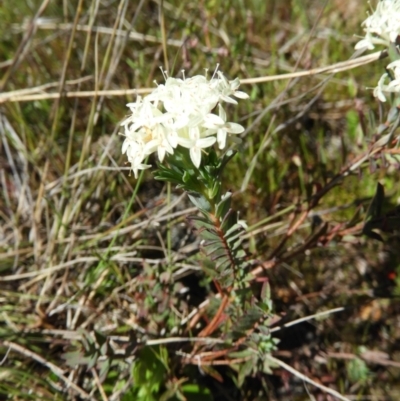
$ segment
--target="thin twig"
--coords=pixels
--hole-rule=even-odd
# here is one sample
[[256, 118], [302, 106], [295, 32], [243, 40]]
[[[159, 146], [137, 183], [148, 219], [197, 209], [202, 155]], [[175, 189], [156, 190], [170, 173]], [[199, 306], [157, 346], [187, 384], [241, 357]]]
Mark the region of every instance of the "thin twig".
[[268, 355], [265, 357], [273, 363], [276, 364], [294, 375], [304, 381], [314, 386], [335, 397], [341, 400], [346, 401], [351, 401], [346, 397], [342, 395], [336, 391], [330, 388], [316, 382], [312, 380], [295, 369], [288, 365], [282, 361], [270, 355]]
[[[245, 79], [241, 80], [241, 85], [252, 84], [297, 78], [322, 74], [332, 74], [347, 70], [353, 69], [378, 60], [386, 55], [380, 51], [365, 56], [338, 63], [332, 65], [299, 72], [284, 74]], [[111, 97], [120, 96], [125, 96], [150, 93], [154, 88], [138, 88], [136, 89], [107, 90], [93, 91], [73, 91], [64, 93], [61, 95], [70, 98], [81, 98], [99, 96], [107, 96]], [[0, 103], [11, 102], [23, 102], [39, 100], [57, 99], [60, 98], [60, 93], [45, 93], [22, 95], [17, 91], [13, 91], [0, 94]]]
[[342, 307], [337, 307], [339, 308], [336, 308], [321, 312], [301, 318], [295, 320], [287, 323], [281, 326], [270, 329], [271, 334], [272, 333], [281, 330], [281, 329], [290, 327], [300, 323], [303, 322], [311, 320], [311, 319], [320, 318], [327, 315], [343, 311], [346, 308]]

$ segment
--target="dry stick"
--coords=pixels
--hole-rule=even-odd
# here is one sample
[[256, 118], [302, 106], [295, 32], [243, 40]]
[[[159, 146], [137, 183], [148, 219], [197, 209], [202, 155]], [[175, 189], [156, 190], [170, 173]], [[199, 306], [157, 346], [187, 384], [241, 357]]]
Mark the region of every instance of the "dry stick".
[[92, 368], [91, 371], [97, 386], [102, 397], [103, 401], [109, 401], [109, 400], [106, 394], [102, 385], [99, 377], [95, 368]]
[[[234, 346], [229, 349], [225, 349], [217, 351], [203, 352], [204, 353], [194, 354], [192, 351], [192, 354], [188, 354], [178, 351], [176, 355], [180, 355], [184, 356], [183, 363], [188, 364], [196, 365], [200, 367], [202, 366], [225, 365], [230, 365], [238, 362], [237, 359], [222, 359], [217, 360], [217, 358], [227, 356], [227, 353], [237, 351], [238, 347]], [[252, 356], [248, 356], [250, 357], [240, 358], [241, 361], [254, 358]], [[243, 341], [246, 339], [244, 337]]]
[[[225, 294], [222, 299], [219, 307], [216, 313], [213, 318], [205, 328], [199, 333], [198, 337], [206, 337], [213, 333], [216, 329], [217, 328], [222, 314], [229, 302], [229, 296], [230, 292], [229, 290], [228, 294]], [[196, 354], [198, 349], [199, 349], [199, 345], [197, 343], [193, 348], [189, 360], [195, 358], [196, 358]]]
[[230, 366], [234, 364], [239, 364], [247, 361], [253, 358], [252, 357], [251, 355], [250, 357], [246, 357], [233, 359], [223, 360], [204, 360], [204, 361], [200, 359], [197, 361], [192, 361], [191, 363], [198, 366], [225, 366], [229, 365]]
[[349, 398], [342, 396], [341, 394], [334, 390], [330, 388], [316, 382], [310, 379], [295, 369], [288, 365], [282, 361], [270, 355], [268, 355], [265, 357], [271, 361], [271, 362], [276, 364], [306, 382], [314, 386], [335, 397], [341, 400], [346, 401], [350, 401]]
[[10, 77], [13, 72], [18, 66], [23, 59], [23, 57], [28, 45], [33, 38], [34, 33], [37, 27], [37, 22], [40, 17], [43, 13], [49, 4], [50, 0], [44, 0], [33, 19], [29, 24], [26, 32], [14, 56], [11, 64], [0, 82], [0, 92], [4, 92], [3, 91]]
[[261, 77], [255, 78], [251, 78], [240, 80], [240, 84], [253, 84], [273, 81], [285, 79], [290, 79], [321, 74], [324, 73], [329, 74], [333, 74], [362, 66], [378, 60], [387, 57], [387, 50], [375, 52], [364, 56], [336, 63], [330, 66], [320, 67], [304, 71], [297, 72], [285, 74]]
[[[146, 340], [142, 342], [138, 340], [138, 345], [144, 345], [151, 346], [175, 343], [194, 342], [198, 342], [206, 344], [221, 344], [225, 343], [225, 340], [208, 337], [166, 337], [168, 338], [163, 338]], [[64, 339], [71, 340], [82, 340], [83, 336], [81, 332], [74, 330], [48, 329], [44, 329], [39, 332], [44, 335], [55, 336], [59, 336]], [[108, 336], [110, 340], [126, 343], [130, 343], [131, 339], [129, 336], [115, 335]], [[26, 332], [33, 333], [37, 333], [37, 330], [30, 330]], [[0, 365], [5, 361], [1, 360]]]
[[33, 359], [45, 366], [49, 369], [60, 379], [68, 386], [85, 399], [95, 400], [95, 398], [91, 396], [65, 376], [64, 375], [64, 371], [57, 366], [35, 353], [15, 343], [7, 341], [3, 341], [3, 346], [8, 347], [13, 350], [25, 356]]
[[227, 295], [224, 295], [217, 312], [213, 318], [207, 326], [199, 333], [199, 337], [205, 337], [211, 334], [215, 330], [218, 325], [220, 317], [222, 313], [228, 304], [229, 302], [229, 294], [225, 294]]
[[[317, 68], [306, 71], [254, 78], [245, 79], [240, 81], [243, 85], [290, 79], [316, 75], [324, 73], [331, 74], [356, 68], [378, 60], [387, 56], [387, 51], [380, 51], [365, 56], [334, 64], [330, 66]], [[151, 92], [154, 88], [138, 88], [136, 89], [122, 89], [114, 90], [92, 91], [70, 91], [63, 94], [66, 98], [73, 98], [80, 97], [80, 98], [97, 96], [108, 96], [112, 97], [119, 96], [126, 96], [138, 94], [146, 94]], [[22, 94], [18, 91], [12, 91], [6, 93], [0, 94], [0, 103], [11, 102], [22, 102], [38, 100], [59, 99], [60, 93], [54, 93]], [[37, 91], [43, 92], [43, 87], [38, 87]], [[36, 88], [31, 88], [24, 91], [34, 91]]]
[[167, 48], [167, 39], [165, 23], [164, 12], [164, 0], [161, 0], [159, 6], [159, 18], [160, 28], [162, 39], [161, 38], [163, 51], [164, 64], [164, 68], [168, 71], [169, 71], [169, 62]]
[[343, 307], [340, 307], [336, 308], [320, 312], [319, 312], [315, 314], [300, 318], [284, 324], [282, 326], [278, 326], [271, 329], [270, 328], [270, 333], [272, 333], [281, 330], [281, 329], [290, 327], [303, 322], [308, 321], [312, 319], [320, 318], [327, 315], [344, 311], [346, 309]]
[[[55, 82], [52, 82], [41, 85], [35, 87], [19, 89], [13, 90], [12, 92], [0, 93], [0, 98], [8, 98], [8, 94], [11, 94], [15, 96], [21, 96], [45, 93], [45, 91], [49, 89], [53, 89], [59, 87], [59, 81]], [[94, 78], [90, 75], [79, 78], [65, 81], [65, 85], [72, 86], [76, 85], [79, 87], [81, 83], [87, 82], [92, 80]]]
[[366, 362], [390, 367], [400, 368], [400, 362], [394, 361], [389, 359], [383, 358], [370, 357], [368, 352], [362, 353], [360, 355], [356, 355], [348, 353], [343, 353], [327, 352], [322, 355], [329, 358], [342, 359], [352, 360], [357, 359], [361, 359]]
[[[126, 96], [138, 94], [145, 94], [149, 93], [154, 89], [150, 88], [142, 88], [140, 89], [132, 89], [110, 90], [88, 91], [72, 91], [63, 93], [63, 96], [67, 98], [92, 98], [96, 95], [101, 96]], [[20, 102], [42, 100], [59, 99], [61, 94], [57, 93], [44, 93], [28, 95], [14, 95], [13, 92], [8, 92], [0, 95], [0, 103], [11, 102]]]

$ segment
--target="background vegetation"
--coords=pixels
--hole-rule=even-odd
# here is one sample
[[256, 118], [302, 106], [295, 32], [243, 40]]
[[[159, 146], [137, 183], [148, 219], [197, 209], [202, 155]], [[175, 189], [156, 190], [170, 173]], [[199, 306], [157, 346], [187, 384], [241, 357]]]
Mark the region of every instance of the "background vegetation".
[[[156, 1], [4, 1], [0, 10], [0, 186], [0, 399], [73, 400], [77, 399], [118, 400], [321, 400], [333, 398], [280, 366], [272, 364], [238, 376], [238, 366], [185, 364], [181, 353], [195, 350], [194, 338], [215, 312], [216, 288], [202, 271], [204, 257], [190, 215], [195, 212], [181, 192], [154, 180], [150, 169], [137, 181], [130, 175], [121, 152], [120, 122], [127, 114], [126, 104], [162, 80], [161, 65], [174, 77], [183, 69], [188, 77], [219, 67], [229, 78], [239, 77], [251, 98], [230, 111], [247, 128], [243, 144], [224, 176], [224, 185], [234, 193], [233, 204], [249, 226], [244, 243], [250, 258], [255, 260], [251, 289], [257, 299], [268, 281], [275, 315], [268, 324], [279, 345], [272, 355], [316, 382], [357, 400], [397, 400], [400, 396], [400, 337], [398, 208], [400, 198], [398, 149], [394, 145], [397, 111], [389, 102], [380, 106], [366, 87], [374, 87], [387, 64], [380, 60], [338, 72], [313, 73], [315, 69], [350, 60], [369, 4], [357, 0], [211, 1]], [[255, 83], [253, 78], [312, 71], [308, 75]]]

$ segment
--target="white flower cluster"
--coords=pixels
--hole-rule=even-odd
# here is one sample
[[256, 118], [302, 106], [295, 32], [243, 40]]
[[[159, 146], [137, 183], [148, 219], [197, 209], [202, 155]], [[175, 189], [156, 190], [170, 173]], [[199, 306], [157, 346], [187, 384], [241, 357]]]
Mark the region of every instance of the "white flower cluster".
[[[400, 0], [381, 0], [377, 5], [375, 12], [366, 19], [362, 24], [366, 33], [366, 37], [356, 44], [355, 49], [359, 49], [364, 48], [373, 49], [375, 44], [380, 44], [388, 46], [392, 43], [396, 43], [397, 39], [400, 34]], [[394, 77], [391, 81], [388, 73], [383, 74], [379, 81], [377, 86], [374, 90], [374, 96], [378, 98], [382, 103], [386, 101], [385, 93], [396, 92], [400, 92], [400, 59], [387, 65], [387, 69], [392, 70]]]
[[366, 19], [363, 23], [364, 29], [366, 32], [366, 37], [356, 44], [355, 49], [360, 49], [366, 47], [371, 50], [373, 49], [375, 44], [380, 44], [387, 45], [391, 42], [394, 43], [400, 33], [400, 0], [381, 0], [377, 5], [375, 12]]
[[[245, 129], [240, 125], [232, 122], [228, 122], [222, 102], [237, 104], [233, 97], [244, 99], [248, 98], [247, 94], [237, 90], [240, 84], [239, 79], [228, 81], [221, 72], [217, 72], [213, 78], [209, 79], [205, 76], [195, 76], [191, 78], [178, 79], [167, 77], [165, 84], [158, 85], [153, 92], [144, 98], [138, 97], [136, 102], [127, 104], [132, 114], [121, 123], [124, 128], [125, 141], [122, 146], [122, 153], [126, 153], [136, 179], [139, 171], [152, 166], [143, 163], [145, 158], [154, 152], [158, 152], [158, 158], [162, 162], [166, 154], [173, 154], [178, 145], [190, 149], [190, 157], [193, 163], [197, 168], [200, 166], [203, 149], [212, 146], [216, 141], [221, 149], [225, 148], [228, 135], [242, 133]], [[236, 142], [240, 142], [240, 138], [231, 138]], [[217, 107], [218, 115], [213, 112]]]
[[387, 84], [385, 83], [389, 77], [388, 73], [383, 74], [378, 83], [378, 86], [374, 90], [374, 96], [378, 98], [380, 101], [385, 102], [386, 98], [384, 92], [400, 92], [400, 59], [389, 64], [386, 68], [393, 71], [394, 79]]

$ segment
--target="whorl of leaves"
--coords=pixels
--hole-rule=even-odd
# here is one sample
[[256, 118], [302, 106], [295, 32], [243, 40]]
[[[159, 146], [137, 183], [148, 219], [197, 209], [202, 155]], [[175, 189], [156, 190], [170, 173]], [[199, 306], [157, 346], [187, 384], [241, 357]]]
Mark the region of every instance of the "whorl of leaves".
[[239, 282], [243, 280], [247, 264], [245, 260], [245, 253], [241, 247], [243, 227], [238, 221], [238, 215], [231, 208], [231, 193], [227, 191], [226, 195], [221, 195], [221, 175], [226, 164], [236, 154], [231, 150], [227, 151], [221, 158], [212, 148], [204, 157], [203, 162], [198, 170], [192, 164], [188, 150], [179, 147], [172, 157], [167, 158], [169, 165], [159, 164], [155, 179], [172, 182], [187, 192], [190, 200], [198, 208], [202, 215], [192, 217], [203, 241], [201, 245], [212, 263], [208, 270], [205, 262], [203, 266], [207, 273], [217, 280], [223, 289], [230, 289], [235, 282]]

